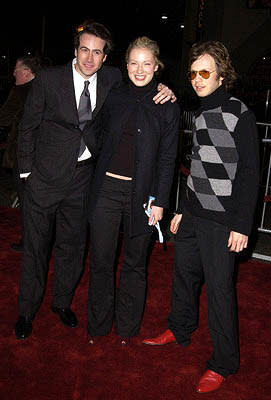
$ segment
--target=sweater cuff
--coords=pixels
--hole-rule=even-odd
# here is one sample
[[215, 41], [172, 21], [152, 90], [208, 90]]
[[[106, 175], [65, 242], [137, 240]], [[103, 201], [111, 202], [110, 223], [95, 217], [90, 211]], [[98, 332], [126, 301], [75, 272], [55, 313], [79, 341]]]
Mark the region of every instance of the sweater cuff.
[[237, 218], [230, 220], [229, 226], [230, 230], [248, 236], [250, 235], [252, 229], [253, 221], [250, 219], [252, 218], [242, 219], [235, 219]]

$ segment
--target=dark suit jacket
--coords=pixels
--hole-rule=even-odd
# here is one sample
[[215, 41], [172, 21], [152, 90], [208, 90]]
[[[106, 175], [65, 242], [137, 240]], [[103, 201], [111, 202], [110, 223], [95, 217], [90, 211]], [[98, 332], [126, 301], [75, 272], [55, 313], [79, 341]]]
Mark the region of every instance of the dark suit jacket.
[[17, 154], [17, 148], [18, 126], [23, 114], [25, 101], [28, 93], [33, 81], [32, 80], [24, 84], [13, 86], [6, 101], [2, 106], [0, 110], [0, 127], [8, 127], [9, 129], [7, 141], [7, 147], [4, 153], [2, 166], [5, 168], [14, 168], [16, 164]]
[[[26, 102], [24, 114], [19, 126], [18, 149], [18, 155], [19, 173], [29, 172], [45, 182], [52, 184], [65, 184], [72, 178], [77, 162], [82, 132], [79, 128], [79, 124], [73, 80], [72, 63], [62, 66], [50, 67], [41, 71], [35, 78]], [[94, 120], [104, 102], [112, 86], [121, 80], [121, 72], [115, 67], [103, 66], [97, 73], [97, 96], [96, 107], [92, 115]], [[91, 136], [91, 132], [87, 123], [83, 132], [85, 143], [95, 158], [96, 153], [95, 146], [95, 141]]]

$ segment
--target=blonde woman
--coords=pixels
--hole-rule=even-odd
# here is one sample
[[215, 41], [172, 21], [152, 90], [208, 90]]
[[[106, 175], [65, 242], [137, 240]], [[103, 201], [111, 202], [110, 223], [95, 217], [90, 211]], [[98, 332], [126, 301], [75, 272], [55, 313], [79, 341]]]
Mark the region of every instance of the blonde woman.
[[[129, 338], [138, 334], [143, 313], [146, 293], [146, 256], [152, 232], [157, 221], [162, 219], [164, 208], [168, 206], [169, 197], [174, 170], [178, 136], [179, 108], [176, 103], [155, 104], [153, 98], [157, 92], [156, 74], [163, 65], [159, 58], [159, 48], [156, 42], [146, 37], [140, 37], [130, 44], [126, 53], [126, 59], [129, 81], [111, 91], [99, 119], [93, 127], [93, 134], [100, 138], [103, 142], [91, 190], [90, 209], [90, 279], [88, 309], [88, 332], [92, 345], [99, 337], [109, 334], [115, 320], [115, 333], [120, 336], [120, 343], [127, 343]], [[124, 238], [124, 247], [123, 262], [115, 297], [114, 264], [121, 222], [123, 224]], [[145, 213], [142, 205], [148, 201], [149, 196], [155, 197], [149, 219]]]

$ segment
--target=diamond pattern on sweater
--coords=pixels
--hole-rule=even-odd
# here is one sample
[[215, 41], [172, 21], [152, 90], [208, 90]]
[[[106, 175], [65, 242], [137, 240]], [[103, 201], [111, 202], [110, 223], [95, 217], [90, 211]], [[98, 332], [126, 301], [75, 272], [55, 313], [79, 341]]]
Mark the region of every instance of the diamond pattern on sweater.
[[202, 111], [200, 115], [195, 117], [193, 127], [193, 141], [194, 145], [192, 150], [190, 174], [187, 180], [187, 185], [195, 194], [203, 208], [207, 210], [218, 211], [225, 211], [223, 204], [220, 200], [220, 198], [231, 196], [232, 192], [232, 183], [235, 177], [239, 157], [236, 149], [234, 133], [237, 124], [241, 113], [247, 111], [247, 107], [239, 100], [232, 97], [225, 107], [221, 106], [207, 111]]

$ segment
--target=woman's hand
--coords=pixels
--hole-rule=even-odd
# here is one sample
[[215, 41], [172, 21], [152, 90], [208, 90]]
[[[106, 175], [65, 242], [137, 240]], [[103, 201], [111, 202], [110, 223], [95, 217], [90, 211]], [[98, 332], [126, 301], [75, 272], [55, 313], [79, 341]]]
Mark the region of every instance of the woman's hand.
[[159, 221], [162, 219], [163, 215], [163, 208], [161, 207], [155, 206], [151, 206], [151, 211], [148, 223], [150, 224], [148, 225], [154, 225]]
[[176, 234], [178, 230], [182, 217], [182, 214], [176, 214], [171, 221], [170, 228], [171, 233]]

